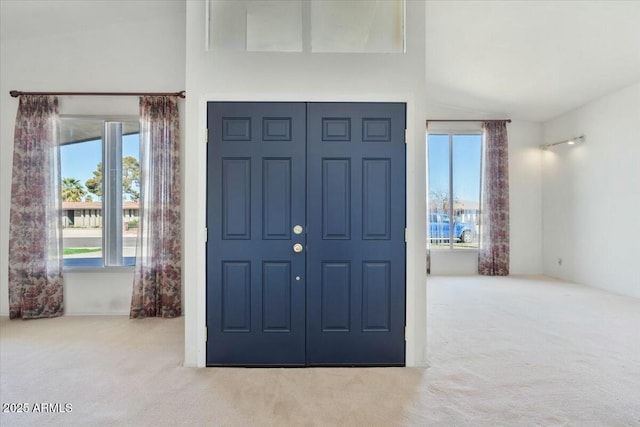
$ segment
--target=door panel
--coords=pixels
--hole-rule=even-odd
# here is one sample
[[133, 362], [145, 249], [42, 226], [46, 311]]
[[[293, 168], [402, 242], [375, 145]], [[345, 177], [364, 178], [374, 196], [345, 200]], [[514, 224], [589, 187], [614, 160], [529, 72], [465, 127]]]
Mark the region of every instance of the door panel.
[[251, 219], [251, 158], [222, 158], [222, 217], [222, 239], [227, 240], [241, 239], [246, 240], [250, 239]]
[[[405, 146], [404, 142], [405, 104], [321, 103], [208, 103], [207, 272], [207, 365], [270, 366], [329, 365], [404, 365], [405, 283]], [[294, 252], [293, 244], [302, 244], [302, 252]]]
[[391, 238], [391, 208], [390, 201], [391, 183], [391, 163], [390, 159], [363, 159], [363, 189], [362, 212], [362, 238], [370, 240], [381, 239], [387, 240]]
[[312, 103], [307, 106], [307, 364], [312, 365], [404, 365], [405, 287], [405, 146], [404, 142], [405, 104]]
[[293, 253], [292, 246], [296, 243], [305, 244], [305, 234], [292, 234], [293, 225], [305, 223], [305, 104], [290, 103], [208, 103], [209, 141], [208, 145], [207, 250], [207, 365], [280, 365], [305, 365], [305, 253]]
[[326, 332], [337, 331], [343, 331], [348, 332], [351, 324], [351, 273], [350, 262], [346, 261], [342, 262], [323, 262], [321, 276], [321, 301], [322, 315], [321, 319], [322, 331]]
[[390, 262], [363, 262], [363, 283], [362, 304], [363, 310], [362, 315], [363, 323], [362, 327], [363, 331], [382, 331], [386, 332], [390, 331], [391, 325], [390, 317], [391, 313], [391, 275]]
[[250, 262], [236, 262], [222, 261], [222, 281], [221, 285], [222, 311], [222, 323], [221, 327], [223, 332], [249, 332], [251, 328], [250, 324], [251, 314], [251, 285]]
[[349, 239], [351, 234], [351, 160], [342, 158], [344, 159], [322, 159], [322, 189], [322, 233], [323, 239]]
[[290, 262], [263, 262], [263, 302], [262, 306], [263, 320], [263, 332], [277, 332], [275, 331], [287, 332], [291, 332], [291, 267]]
[[262, 180], [263, 192], [262, 190], [263, 239], [268, 240], [272, 239], [279, 240], [290, 240], [292, 227], [291, 220], [291, 190], [292, 180], [291, 172], [292, 170], [291, 159], [273, 158], [263, 158], [262, 172], [263, 172]]

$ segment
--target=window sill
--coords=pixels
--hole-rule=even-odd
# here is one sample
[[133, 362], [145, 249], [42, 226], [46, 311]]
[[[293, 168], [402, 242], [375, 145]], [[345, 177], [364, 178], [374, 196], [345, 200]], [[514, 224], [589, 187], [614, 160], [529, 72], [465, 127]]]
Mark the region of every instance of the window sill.
[[133, 272], [135, 267], [133, 266], [118, 266], [96, 267], [86, 267], [78, 266], [76, 267], [64, 267], [63, 271], [65, 274], [70, 273], [99, 273], [97, 274], [106, 273], [124, 273]]
[[479, 248], [428, 248], [427, 250], [431, 252], [444, 253], [477, 253], [479, 252]]

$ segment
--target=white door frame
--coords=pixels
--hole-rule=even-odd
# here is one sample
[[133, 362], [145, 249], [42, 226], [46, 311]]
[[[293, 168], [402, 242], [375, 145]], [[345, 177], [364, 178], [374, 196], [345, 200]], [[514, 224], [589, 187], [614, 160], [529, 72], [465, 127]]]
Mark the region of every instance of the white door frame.
[[[200, 95], [198, 102], [198, 134], [205, 138], [207, 125], [207, 103], [224, 101], [247, 102], [398, 102], [406, 103], [407, 136], [406, 197], [407, 232], [406, 275], [406, 336], [405, 359], [406, 366], [426, 366], [426, 264], [425, 171], [424, 117], [416, 117], [416, 102], [412, 93], [378, 93], [364, 94], [301, 92], [299, 93], [210, 93]], [[195, 192], [196, 199], [185, 197], [185, 212], [195, 211], [195, 215], [190, 215], [189, 221], [196, 220], [196, 230], [204, 230], [201, 234], [191, 237], [185, 233], [185, 243], [196, 243], [195, 247], [197, 271], [191, 277], [195, 277], [195, 283], [184, 284], [186, 294], [195, 285], [197, 294], [195, 307], [188, 303], [192, 298], [185, 297], [185, 366], [206, 367], [206, 254], [205, 248], [207, 163], [206, 144], [197, 144], [197, 174], [198, 180], [196, 188], [189, 187], [189, 192]], [[197, 345], [196, 364], [191, 363], [192, 358], [188, 357], [192, 344]], [[186, 145], [197, 141], [185, 141]]]

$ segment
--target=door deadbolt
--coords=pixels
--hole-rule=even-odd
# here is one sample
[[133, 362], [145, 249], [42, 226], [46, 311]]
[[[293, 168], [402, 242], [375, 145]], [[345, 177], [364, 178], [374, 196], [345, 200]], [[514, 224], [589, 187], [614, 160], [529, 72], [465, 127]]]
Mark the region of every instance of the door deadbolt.
[[303, 227], [300, 225], [295, 225], [293, 229], [294, 234], [298, 235], [302, 233], [303, 231]]

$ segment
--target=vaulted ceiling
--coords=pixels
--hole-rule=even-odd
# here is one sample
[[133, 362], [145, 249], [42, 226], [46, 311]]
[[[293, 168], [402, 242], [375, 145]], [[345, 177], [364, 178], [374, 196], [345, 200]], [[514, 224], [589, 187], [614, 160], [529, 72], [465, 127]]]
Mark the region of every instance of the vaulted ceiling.
[[429, 100], [467, 111], [491, 112], [534, 121], [546, 121], [609, 93], [640, 81], [640, 1], [427, 1], [426, 6], [426, 80]]

